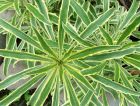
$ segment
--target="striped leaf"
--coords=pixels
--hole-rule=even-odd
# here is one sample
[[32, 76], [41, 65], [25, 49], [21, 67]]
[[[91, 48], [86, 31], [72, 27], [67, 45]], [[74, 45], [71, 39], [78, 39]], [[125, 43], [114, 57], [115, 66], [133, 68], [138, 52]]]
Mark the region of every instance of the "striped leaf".
[[97, 74], [97, 73], [102, 71], [104, 68], [106, 64], [106, 62], [104, 62], [100, 64], [95, 66], [96, 67], [91, 67], [83, 69], [81, 72], [83, 75], [90, 75]]
[[87, 87], [92, 90], [93, 90], [93, 88], [86, 78], [79, 72], [77, 72], [79, 71], [74, 68], [70, 66], [66, 65], [65, 67], [68, 72], [75, 78], [81, 82]]
[[66, 90], [68, 94], [70, 100], [70, 104], [73, 106], [79, 106], [79, 102], [77, 96], [76, 98], [76, 94], [73, 88], [69, 78], [68, 77], [66, 73], [65, 74], [63, 77], [65, 86], [66, 86]]
[[63, 24], [63, 27], [67, 34], [70, 36], [79, 43], [80, 43], [86, 46], [91, 46], [93, 45], [88, 42], [79, 37], [79, 35], [77, 34], [78, 33], [73, 30], [71, 29], [74, 29], [69, 26]]
[[99, 61], [107, 60], [114, 59], [120, 59], [127, 55], [133, 54], [136, 50], [135, 48], [130, 48], [128, 49], [120, 50], [107, 53], [105, 53], [97, 55], [90, 56], [85, 58], [85, 60]]
[[90, 89], [86, 94], [82, 100], [80, 104], [80, 106], [86, 106], [90, 101], [93, 94], [93, 93]]
[[130, 35], [136, 28], [140, 23], [140, 16], [137, 16], [133, 22], [125, 29], [119, 38], [117, 42], [117, 44], [119, 44], [125, 40], [129, 35], [130, 37]]
[[21, 79], [24, 79], [24, 77], [30, 75], [34, 75], [38, 74], [45, 73], [54, 67], [54, 65], [46, 66], [44, 66], [40, 65], [42, 66], [37, 66], [27, 69], [24, 70], [20, 72], [13, 75], [9, 76], [4, 80], [0, 82], [0, 90], [2, 90], [6, 88], [15, 83]]
[[41, 45], [44, 50], [45, 51], [49, 53], [51, 55], [55, 57], [56, 57], [56, 55], [53, 50], [52, 50], [44, 39], [41, 35], [36, 29], [37, 28], [33, 27], [33, 31], [34, 31]]
[[45, 76], [41, 74], [41, 75], [36, 76], [34, 77], [30, 80], [20, 87], [18, 88], [5, 98], [1, 101], [0, 100], [0, 105], [3, 106], [7, 106], [11, 104], [11, 103], [17, 99], [22, 95], [34, 85], [41, 79], [43, 78], [41, 77]]
[[119, 28], [120, 29], [124, 28], [125, 26], [129, 24], [130, 20], [133, 18], [137, 11], [139, 7], [139, 1], [135, 0], [133, 0], [133, 2], [129, 10], [127, 15], [121, 24]]
[[115, 45], [113, 46], [101, 46], [88, 48], [84, 50], [78, 52], [74, 54], [69, 57], [71, 60], [79, 59], [80, 58], [84, 58], [90, 55], [101, 53], [107, 51], [114, 50], [119, 48], [119, 46]]
[[3, 28], [7, 31], [11, 33], [17, 37], [32, 45], [40, 50], [42, 50], [40, 45], [38, 44], [39, 43], [34, 40], [29, 36], [24, 33], [16, 28], [10, 24], [1, 19], [0, 20], [0, 26]]
[[[43, 0], [35, 0], [36, 3], [39, 8], [40, 11], [48, 21], [50, 23], [49, 15], [48, 14], [48, 10], [45, 4], [45, 1]], [[51, 39], [55, 39], [55, 36], [52, 25], [48, 25], [44, 27], [46, 27], [47, 34], [48, 33], [51, 38]]]
[[78, 4], [75, 0], [71, 0], [70, 5], [71, 3], [71, 6], [73, 9], [77, 14], [78, 16], [79, 14], [79, 16], [85, 24], [86, 25], [90, 24], [90, 21], [88, 16], [84, 9], [79, 5], [81, 4]]
[[40, 13], [38, 9], [35, 9], [37, 8], [32, 5], [28, 3], [27, 5], [26, 3], [26, 7], [30, 12], [31, 13], [32, 13], [34, 17], [35, 17], [42, 22], [48, 25], [52, 24], [44, 17], [42, 13]]
[[34, 106], [38, 106], [38, 105], [42, 106], [50, 92], [53, 86], [55, 80], [56, 72], [53, 71], [51, 74], [51, 76], [50, 74], [48, 78], [48, 76], [44, 78], [44, 79], [38, 87], [35, 92], [31, 97], [29, 102], [28, 105], [30, 104]]
[[0, 56], [8, 58], [18, 59], [23, 60], [37, 61], [46, 61], [49, 60], [45, 57], [38, 55], [30, 53], [17, 51], [13, 51], [0, 49]]
[[[136, 68], [140, 70], [140, 60], [136, 59], [140, 57], [135, 57], [135, 56], [139, 56], [139, 55], [131, 55], [131, 56], [126, 56], [126, 57], [124, 57], [124, 59], [127, 63], [133, 66]], [[133, 56], [134, 56], [135, 58], [133, 58]], [[132, 56], [132, 57], [131, 56]]]
[[109, 9], [109, 10], [104, 13], [104, 14], [99, 17], [94, 21], [90, 23], [87, 27], [80, 35], [82, 38], [86, 38], [95, 32], [99, 27], [100, 26], [104, 24], [113, 14], [114, 9]]
[[0, 13], [6, 10], [11, 7], [12, 7], [13, 3], [11, 2], [7, 2], [9, 3], [4, 4], [1, 6], [0, 7]]
[[121, 85], [121, 84], [114, 82], [110, 80], [99, 75], [93, 75], [92, 78], [96, 81], [104, 85], [105, 86], [109, 87], [120, 92], [125, 93], [123, 94], [128, 94], [136, 96], [139, 96], [140, 94], [140, 92], [135, 91], [131, 89]]
[[60, 57], [62, 52], [64, 40], [65, 34], [63, 27], [63, 24], [67, 24], [66, 23], [68, 19], [68, 14], [69, 10], [70, 0], [62, 0], [62, 5], [61, 6], [59, 19], [58, 30], [58, 39], [59, 47]]
[[110, 35], [109, 34], [104, 28], [101, 27], [99, 28], [101, 32], [103, 37], [109, 45], [113, 45], [113, 41]]
[[57, 75], [56, 81], [56, 85], [55, 90], [53, 95], [52, 106], [59, 106], [59, 102], [60, 98], [59, 100], [60, 93], [60, 91], [59, 87], [60, 89], [59, 78]]

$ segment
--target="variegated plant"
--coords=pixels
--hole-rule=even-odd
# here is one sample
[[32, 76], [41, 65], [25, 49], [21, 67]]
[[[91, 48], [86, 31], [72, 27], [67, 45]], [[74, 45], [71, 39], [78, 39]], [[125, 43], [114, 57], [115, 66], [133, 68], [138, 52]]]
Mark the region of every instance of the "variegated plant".
[[[120, 101], [120, 106], [127, 106], [127, 103], [131, 103], [135, 106], [139, 106], [140, 102], [140, 79], [138, 75], [131, 75], [130, 72], [134, 70], [140, 70], [140, 42], [132, 42], [129, 38], [130, 34], [135, 34], [138, 38], [140, 34], [137, 27], [140, 25], [140, 16], [137, 12], [139, 5], [139, 0], [134, 0], [128, 12], [118, 4], [117, 0], [93, 0], [93, 4], [91, 0], [85, 2], [85, 0], [23, 0], [24, 2], [17, 0], [0, 0], [1, 5], [0, 8], [0, 12], [9, 8], [14, 9], [16, 12], [11, 22], [7, 22], [2, 19], [0, 19], [1, 32], [7, 34], [7, 45], [6, 49], [0, 49], [0, 56], [5, 57], [4, 63], [3, 73], [7, 75], [9, 64], [13, 61], [16, 65], [16, 62], [21, 60], [27, 62], [28, 68], [14, 75], [6, 76], [8, 77], [4, 80], [0, 82], [0, 90], [5, 89], [11, 85], [22, 79], [30, 78], [28, 81], [10, 93], [10, 94], [0, 101], [0, 106], [8, 106], [36, 84], [39, 85], [27, 104], [33, 106], [42, 106], [50, 93], [52, 96], [52, 105], [55, 106], [61, 105], [66, 106], [108, 106], [106, 92], [112, 94], [115, 99]], [[21, 39], [20, 45], [16, 45], [16, 40], [17, 38]], [[102, 96], [102, 101], [98, 99]]]

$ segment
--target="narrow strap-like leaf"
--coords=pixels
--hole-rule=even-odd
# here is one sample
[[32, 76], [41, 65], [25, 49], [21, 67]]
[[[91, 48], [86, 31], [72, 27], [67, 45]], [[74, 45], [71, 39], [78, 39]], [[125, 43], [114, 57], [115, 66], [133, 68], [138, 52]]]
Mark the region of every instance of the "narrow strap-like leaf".
[[30, 53], [17, 51], [12, 51], [8, 50], [0, 49], [0, 56], [8, 58], [18, 59], [23, 60], [37, 61], [47, 61], [48, 59], [47, 58], [40, 55], [38, 55]]
[[67, 25], [63, 24], [63, 27], [67, 34], [70, 36], [79, 43], [80, 43], [86, 46], [91, 46], [93, 45], [88, 42], [82, 39], [77, 33], [78, 32], [73, 31], [71, 27]]
[[102, 71], [104, 68], [106, 64], [106, 62], [104, 62], [94, 67], [90, 67], [82, 70], [81, 73], [84, 75], [92, 75]]
[[8, 3], [1, 6], [0, 7], [0, 13], [6, 10], [13, 5], [13, 2], [8, 2]]
[[[107, 98], [107, 96], [104, 90], [102, 90], [102, 98], [104, 106], [109, 106]], [[105, 1], [107, 0], [103, 0]]]
[[28, 90], [40, 80], [38, 79], [42, 79], [44, 75], [40, 74], [42, 75], [39, 75], [34, 77], [30, 80], [20, 87], [18, 88], [5, 98], [4, 99], [0, 101], [0, 105], [3, 106], [8, 106], [14, 101], [17, 99]]
[[60, 94], [60, 90], [59, 77], [57, 76], [56, 80], [56, 84], [54, 94], [53, 95], [52, 106], [59, 106], [59, 102], [60, 98], [59, 100], [60, 96], [59, 98]]
[[109, 45], [113, 45], [113, 41], [110, 35], [109, 34], [104, 28], [101, 27], [99, 28], [101, 32], [103, 37]]
[[79, 72], [78, 71], [78, 70], [70, 66], [66, 65], [65, 66], [65, 67], [70, 74], [75, 78], [81, 82], [87, 87], [92, 90], [93, 90], [93, 88], [86, 78]]
[[104, 14], [99, 17], [94, 21], [90, 23], [87, 27], [80, 35], [82, 38], [86, 38], [92, 34], [94, 33], [92, 32], [95, 32], [99, 26], [103, 25], [113, 14], [114, 9], [109, 9], [109, 10], [104, 13]]
[[73, 106], [79, 106], [79, 102], [77, 96], [76, 98], [76, 94], [73, 88], [69, 78], [68, 77], [66, 73], [65, 73], [63, 77], [65, 86], [66, 86], [66, 90], [68, 94], [70, 100], [70, 104]]
[[[128, 56], [124, 57], [124, 60], [129, 64], [140, 70], [140, 60], [137, 60], [137, 57], [136, 58], [128, 57]], [[138, 55], [139, 56], [139, 55]], [[139, 58], [139, 57], [138, 58]]]
[[75, 0], [71, 0], [70, 5], [71, 3], [71, 6], [74, 10], [79, 16], [85, 24], [86, 25], [90, 24], [90, 20], [87, 14], [84, 9], [79, 5], [81, 4], [78, 4]]
[[[6, 49], [11, 50], [13, 50], [15, 46], [16, 42], [16, 37], [12, 35], [11, 36], [7, 45]], [[6, 76], [9, 68], [10, 62], [11, 64], [11, 59], [7, 58], [4, 59], [3, 67], [3, 71]]]
[[47, 75], [38, 87], [30, 99], [29, 104], [28, 102], [28, 106], [30, 104], [33, 106], [42, 106], [50, 92], [54, 83], [56, 74], [56, 71], [54, 71], [50, 74], [52, 75], [49, 75], [49, 78]]
[[56, 57], [56, 55], [53, 50], [52, 50], [44, 39], [41, 35], [36, 29], [36, 28], [33, 27], [33, 29], [41, 45], [43, 49], [51, 55], [55, 57]]
[[20, 0], [14, 0], [14, 6], [17, 13], [18, 14], [20, 15], [21, 14], [20, 5]]
[[[40, 11], [48, 21], [50, 23], [49, 15], [48, 14], [48, 10], [45, 4], [45, 1], [43, 0], [35, 0], [35, 2], [36, 2], [38, 6]], [[55, 39], [55, 36], [52, 25], [48, 25], [47, 24], [46, 29], [48, 33], [51, 38], [51, 39]]]
[[[132, 85], [132, 82], [131, 84], [127, 77], [123, 71], [124, 71], [126, 70], [121, 70], [121, 78], [124, 85], [129, 88], [134, 89]], [[132, 95], [131, 98], [136, 102], [133, 102], [134, 105], [136, 103], [138, 106], [140, 104], [139, 97], [135, 96]], [[126, 94], [126, 96], [127, 96], [127, 95]]]
[[84, 58], [90, 55], [91, 55], [103, 52], [113, 50], [121, 48], [120, 47], [116, 45], [117, 46], [113, 45], [115, 46], [103, 46], [93, 47], [83, 50], [80, 51], [70, 56], [69, 58], [73, 60], [76, 59], [80, 58]]
[[104, 85], [105, 86], [109, 87], [113, 89], [121, 92], [125, 94], [128, 94], [136, 96], [140, 96], [140, 92], [135, 91], [129, 88], [125, 87], [118, 83], [112, 81], [99, 75], [93, 75], [92, 78], [96, 81]]
[[68, 14], [69, 10], [70, 0], [62, 0], [62, 5], [61, 6], [59, 19], [58, 30], [58, 37], [59, 49], [60, 57], [62, 54], [63, 45], [64, 41], [65, 33], [63, 27], [63, 22], [65, 25], [68, 19]]
[[42, 52], [41, 46], [37, 43], [39, 42], [37, 42], [27, 35], [13, 26], [1, 19], [0, 20], [0, 26], [6, 30], [7, 31], [11, 33], [17, 37], [29, 43], [35, 47], [41, 50]]
[[48, 13], [50, 20], [50, 21], [56, 25], [58, 25], [58, 21], [59, 19], [57, 15], [53, 13]]
[[119, 82], [120, 76], [120, 68], [118, 63], [116, 61], [114, 64], [115, 69], [114, 72], [114, 80], [117, 82]]
[[128, 49], [120, 50], [107, 53], [104, 53], [97, 55], [90, 56], [85, 58], [85, 60], [89, 60], [98, 61], [108, 60], [113, 59], [118, 59], [122, 58], [127, 55], [132, 54], [135, 52], [135, 48], [130, 48]]
[[45, 18], [41, 12], [39, 12], [39, 10], [35, 7], [32, 5], [28, 3], [27, 5], [26, 3], [26, 7], [33, 15], [35, 17], [42, 22], [47, 24], [48, 25], [52, 24]]
[[93, 93], [90, 89], [86, 94], [82, 100], [80, 104], [80, 106], [86, 106], [91, 100], [91, 96], [92, 98]]
[[133, 2], [129, 10], [127, 15], [121, 24], [119, 28], [119, 29], [123, 29], [130, 21], [134, 16], [136, 13], [139, 7], [139, 1], [137, 0], [133, 0]]
[[42, 66], [37, 66], [27, 69], [24, 70], [20, 72], [13, 75], [8, 76], [7, 78], [0, 82], [0, 90], [2, 90], [6, 88], [15, 83], [21, 79], [22, 79], [26, 76], [30, 75], [34, 75], [46, 72], [53, 68], [55, 66], [53, 65], [48, 66], [44, 66], [40, 65]]
[[117, 44], [119, 44], [123, 41], [129, 36], [130, 36], [130, 35], [136, 28], [140, 23], [140, 15], [138, 16], [137, 16], [133, 22], [125, 29], [119, 38], [117, 42]]

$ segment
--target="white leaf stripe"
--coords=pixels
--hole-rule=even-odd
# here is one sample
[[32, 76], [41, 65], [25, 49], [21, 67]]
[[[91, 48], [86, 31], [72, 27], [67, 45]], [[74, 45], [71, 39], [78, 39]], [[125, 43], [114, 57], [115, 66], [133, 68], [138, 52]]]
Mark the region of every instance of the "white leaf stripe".
[[20, 72], [13, 75], [8, 76], [6, 79], [0, 82], [0, 90], [2, 90], [6, 88], [14, 83], [15, 83], [21, 79], [22, 79], [26, 76], [31, 75], [43, 73], [45, 72], [45, 73], [54, 67], [55, 65], [46, 66], [40, 65], [41, 66], [37, 66], [27, 69], [26, 69]]
[[104, 52], [107, 51], [118, 49], [121, 47], [116, 45], [107, 46], [103, 45], [101, 46], [95, 47], [91, 47], [84, 50], [82, 50], [74, 54], [69, 57], [72, 61], [73, 60], [80, 58], [84, 58], [91, 55]]
[[76, 94], [73, 88], [69, 78], [68, 77], [66, 73], [65, 74], [64, 76], [63, 74], [64, 83], [67, 89], [66, 90], [68, 94], [70, 101], [71, 105], [74, 106], [79, 106], [79, 102], [77, 96], [76, 98]]
[[128, 94], [136, 96], [140, 96], [140, 92], [135, 91], [120, 84], [112, 81], [99, 75], [94, 75], [92, 76], [93, 80], [94, 80], [104, 85], [105, 86], [109, 87], [113, 89], [121, 92], [125, 94]]
[[94, 21], [90, 23], [87, 27], [80, 35], [82, 38], [86, 38], [92, 34], [94, 33], [92, 32], [95, 32], [99, 26], [103, 25], [113, 14], [114, 9], [109, 9], [109, 10], [104, 13], [104, 14], [99, 17]]
[[42, 75], [38, 75], [34, 77], [23, 85], [18, 88], [15, 90], [9, 95], [1, 101], [0, 100], [0, 105], [3, 106], [8, 106], [14, 101], [17, 99], [28, 90], [40, 80], [38, 79], [42, 79], [44, 75], [40, 74]]
[[29, 36], [24, 33], [16, 28], [10, 24], [6, 22], [2, 19], [0, 19], [0, 26], [3, 28], [7, 31], [11, 33], [17, 37], [32, 45], [42, 51], [41, 46], [38, 44], [39, 43], [34, 40]]
[[58, 37], [59, 51], [60, 55], [59, 53], [60, 57], [62, 52], [64, 40], [65, 34], [63, 27], [63, 22], [65, 25], [68, 19], [68, 14], [69, 10], [70, 0], [62, 0], [62, 5], [61, 6], [59, 19], [58, 30]]
[[52, 23], [48, 23], [50, 22], [44, 17], [42, 13], [38, 12], [40, 11], [35, 8], [37, 7], [35, 7], [29, 3], [26, 5], [26, 7], [33, 15], [35, 17], [44, 23], [47, 23], [45, 24], [49, 25]]
[[74, 0], [71, 0], [70, 5], [71, 3], [71, 6], [74, 10], [79, 16], [85, 24], [86, 25], [90, 24], [90, 20], [84, 9]]
[[45, 61], [49, 60], [49, 59], [40, 55], [38, 55], [30, 53], [17, 51], [8, 50], [0, 49], [0, 56], [8, 58], [18, 59], [23, 60], [37, 61]]

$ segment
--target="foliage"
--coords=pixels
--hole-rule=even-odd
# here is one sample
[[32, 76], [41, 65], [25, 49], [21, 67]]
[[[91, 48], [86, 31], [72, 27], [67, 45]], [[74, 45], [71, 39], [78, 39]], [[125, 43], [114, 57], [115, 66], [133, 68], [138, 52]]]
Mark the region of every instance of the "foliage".
[[[36, 84], [39, 85], [27, 104], [33, 106], [42, 106], [50, 93], [52, 96], [52, 106], [64, 105], [81, 106], [92, 105], [103, 106], [108, 105], [105, 91], [113, 95], [115, 99], [120, 99], [120, 104], [124, 104], [131, 103], [138, 106], [140, 102], [139, 98], [140, 94], [140, 80], [138, 75], [133, 76], [129, 72], [133, 70], [140, 70], [140, 42], [134, 42], [128, 38], [130, 35], [135, 34], [139, 37], [138, 27], [140, 24], [140, 16], [137, 12], [139, 4], [138, 0], [134, 0], [131, 7], [128, 12], [118, 4], [117, 0], [98, 0], [92, 4], [91, 1], [77, 0], [30, 0], [32, 1], [24, 0], [23, 1], [17, 0], [0, 0], [0, 12], [9, 9], [15, 10], [16, 12], [11, 21], [7, 22], [0, 18], [1, 33], [7, 34], [7, 46], [5, 50], [0, 49], [0, 56], [5, 57], [3, 72], [6, 76], [8, 74], [9, 66], [11, 62], [15, 63], [20, 60], [24, 61], [28, 64], [28, 68], [14, 75], [9, 76], [4, 80], [0, 82], [0, 90], [2, 90], [22, 79], [26, 78], [30, 78], [28, 81], [12, 92], [2, 100], [0, 102], [0, 106], [6, 106], [10, 104]], [[19, 45], [15, 44], [18, 37], [21, 41]], [[103, 103], [97, 99], [101, 96], [103, 97]], [[62, 102], [60, 104], [60, 98]]]

